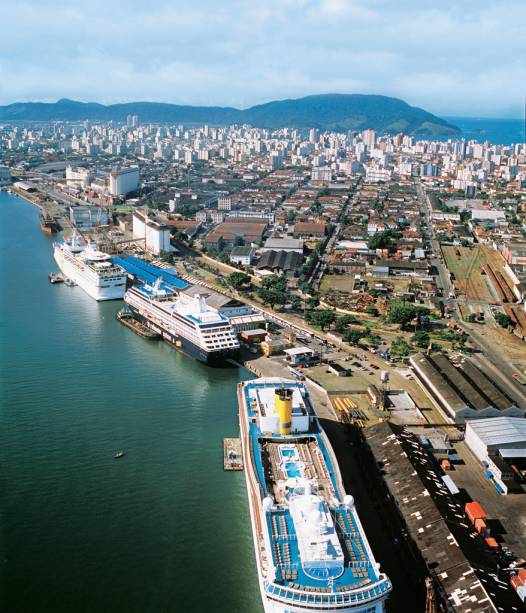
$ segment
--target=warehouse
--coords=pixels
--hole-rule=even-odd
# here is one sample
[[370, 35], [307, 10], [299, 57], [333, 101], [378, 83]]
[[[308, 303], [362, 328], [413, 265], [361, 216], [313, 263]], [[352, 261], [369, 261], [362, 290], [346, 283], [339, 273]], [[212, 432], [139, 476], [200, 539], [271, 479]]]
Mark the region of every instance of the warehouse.
[[[490, 577], [484, 585], [477, 576], [476, 568], [486, 566], [488, 562], [482, 543], [473, 542], [470, 529], [458, 521], [458, 516], [462, 511], [460, 504], [453, 496], [451, 490], [456, 491], [454, 485], [444, 483], [435, 464], [421, 448], [415, 436], [408, 432], [401, 431], [385, 422], [365, 429], [363, 433], [367, 444], [381, 472], [381, 477], [387, 489], [388, 498], [394, 501], [397, 509], [404, 521], [409, 535], [408, 542], [417, 547], [428, 568], [429, 575], [433, 578], [437, 592], [447, 605], [447, 610], [453, 613], [490, 613], [499, 610], [511, 610], [514, 603], [511, 591], [497, 589], [496, 581]], [[379, 475], [371, 475], [376, 480]]]
[[477, 458], [486, 468], [486, 476], [494, 481], [499, 492], [506, 494], [515, 473], [521, 477], [526, 468], [526, 420], [522, 418], [508, 417], [498, 417], [471, 421], [466, 424], [465, 442]]
[[447, 416], [457, 423], [464, 423], [466, 420], [506, 416], [511, 417], [524, 417], [525, 411], [516, 406], [486, 375], [466, 359], [461, 365], [453, 364], [444, 354], [438, 353], [431, 355], [425, 355], [420, 353], [410, 357], [410, 363], [419, 382], [431, 395], [436, 400]]

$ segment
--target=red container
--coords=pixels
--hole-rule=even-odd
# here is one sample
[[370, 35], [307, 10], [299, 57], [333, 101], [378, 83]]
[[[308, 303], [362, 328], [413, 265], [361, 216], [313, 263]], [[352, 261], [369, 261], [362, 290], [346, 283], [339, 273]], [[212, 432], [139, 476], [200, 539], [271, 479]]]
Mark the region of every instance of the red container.
[[489, 534], [489, 530], [484, 519], [479, 518], [474, 520], [474, 526], [478, 533], [485, 537], [490, 535]]
[[494, 549], [498, 549], [499, 547], [499, 545], [495, 538], [491, 537], [487, 537], [485, 540], [487, 545], [491, 548]]
[[510, 584], [512, 585], [515, 590], [523, 584], [518, 576], [519, 575], [513, 575], [510, 579]]
[[477, 501], [466, 503], [465, 508], [465, 512], [469, 519], [474, 524], [476, 519], [486, 519], [486, 514], [482, 507]]
[[526, 585], [526, 569], [524, 568], [522, 568], [518, 571], [517, 576], [522, 584]]

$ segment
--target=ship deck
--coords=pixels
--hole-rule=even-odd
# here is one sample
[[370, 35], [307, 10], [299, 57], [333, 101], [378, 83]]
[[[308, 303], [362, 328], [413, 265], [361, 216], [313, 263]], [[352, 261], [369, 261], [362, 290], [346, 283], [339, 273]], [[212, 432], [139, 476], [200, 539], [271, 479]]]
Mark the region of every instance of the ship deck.
[[[317, 419], [312, 419], [309, 432], [287, 435], [265, 434], [260, 431], [257, 421], [258, 412], [263, 411], [256, 387], [263, 388], [268, 384], [255, 382], [245, 386], [243, 391], [249, 426], [248, 432], [253, 463], [259, 482], [261, 499], [271, 496], [274, 501], [272, 508], [265, 513], [266, 526], [272, 543], [272, 560], [276, 570], [274, 585], [305, 594], [335, 594], [363, 589], [370, 585], [375, 591], [380, 577], [364, 538], [355, 509], [343, 503], [344, 493], [323, 438]], [[305, 572], [300, 553], [300, 547], [288, 501], [297, 487], [300, 492], [307, 478], [315, 494], [322, 497], [327, 504], [343, 554], [344, 563], [338, 577], [321, 563], [314, 576], [311, 568]], [[304, 409], [314, 416], [314, 411], [307, 396]], [[291, 382], [283, 386], [297, 388], [298, 384]]]

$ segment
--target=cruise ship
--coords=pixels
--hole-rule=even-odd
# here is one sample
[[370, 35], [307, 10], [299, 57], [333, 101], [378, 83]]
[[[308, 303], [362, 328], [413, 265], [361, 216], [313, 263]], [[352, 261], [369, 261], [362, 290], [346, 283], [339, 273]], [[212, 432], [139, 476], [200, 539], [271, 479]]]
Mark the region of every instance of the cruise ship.
[[204, 297], [198, 294], [188, 295], [165, 283], [160, 277], [154, 284], [143, 283], [133, 286], [126, 292], [124, 299], [136, 318], [143, 322], [146, 326], [162, 335], [164, 340], [184, 353], [204, 363], [211, 365], [220, 365], [230, 358], [236, 358], [239, 350], [239, 343], [235, 332], [227, 318], [210, 308], [206, 303]]
[[97, 250], [93, 244], [83, 245], [78, 235], [73, 235], [69, 242], [54, 242], [54, 257], [62, 273], [83, 289], [86, 293], [96, 300], [100, 301], [104, 300], [123, 299], [126, 290], [127, 274], [112, 262], [111, 256]]
[[266, 613], [309, 613], [327, 611], [362, 613], [382, 613], [392, 588], [391, 582], [376, 562], [357, 514], [353, 497], [345, 493], [334, 452], [314, 412], [311, 398], [304, 384], [279, 378], [262, 378], [238, 384], [240, 429], [257, 567], [262, 598]]

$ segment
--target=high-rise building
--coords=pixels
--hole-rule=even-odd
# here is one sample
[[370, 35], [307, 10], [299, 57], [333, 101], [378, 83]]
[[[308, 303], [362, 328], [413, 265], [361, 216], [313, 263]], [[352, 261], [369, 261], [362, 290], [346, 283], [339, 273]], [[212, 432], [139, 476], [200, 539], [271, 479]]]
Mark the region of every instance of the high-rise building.
[[362, 137], [363, 141], [368, 148], [368, 149], [372, 149], [375, 146], [376, 142], [376, 134], [374, 130], [367, 129], [362, 132]]

